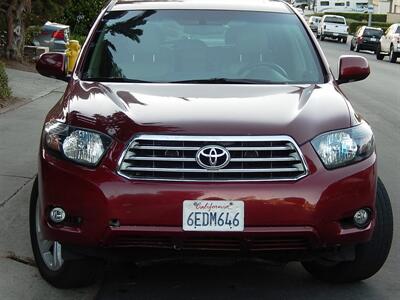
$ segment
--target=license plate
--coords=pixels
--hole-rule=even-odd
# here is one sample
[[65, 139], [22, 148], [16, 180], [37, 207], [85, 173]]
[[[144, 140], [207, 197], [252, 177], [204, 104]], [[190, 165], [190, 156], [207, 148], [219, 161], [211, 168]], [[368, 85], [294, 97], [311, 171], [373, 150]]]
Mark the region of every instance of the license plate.
[[183, 231], [209, 231], [224, 232], [231, 231], [235, 232], [244, 230], [244, 201], [230, 201], [208, 200], [202, 200], [198, 201], [186, 200], [183, 204]]
[[376, 38], [370, 38], [370, 41], [375, 42], [376, 42]]

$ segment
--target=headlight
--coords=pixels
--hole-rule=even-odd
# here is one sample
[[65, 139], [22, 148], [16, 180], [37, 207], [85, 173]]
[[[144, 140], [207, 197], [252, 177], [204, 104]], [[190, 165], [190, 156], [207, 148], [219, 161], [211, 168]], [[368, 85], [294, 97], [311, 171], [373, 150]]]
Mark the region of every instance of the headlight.
[[96, 166], [100, 161], [107, 149], [111, 143], [111, 139], [106, 135], [88, 130], [74, 127], [54, 121], [45, 124], [44, 133], [44, 144], [46, 148], [68, 159], [80, 164], [91, 166]]
[[362, 122], [360, 125], [347, 129], [326, 133], [319, 136], [312, 141], [312, 144], [326, 168], [333, 169], [354, 163], [365, 159], [372, 155], [375, 150], [374, 138], [373, 133], [370, 127], [366, 122]]

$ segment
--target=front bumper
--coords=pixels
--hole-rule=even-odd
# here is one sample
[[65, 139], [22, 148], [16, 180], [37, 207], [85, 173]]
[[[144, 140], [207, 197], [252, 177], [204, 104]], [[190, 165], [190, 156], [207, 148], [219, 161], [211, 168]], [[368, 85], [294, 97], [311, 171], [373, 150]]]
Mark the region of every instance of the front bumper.
[[365, 50], [376, 51], [377, 48], [379, 44], [379, 42], [362, 42], [364, 43], [360, 43], [360, 45], [359, 45], [362, 50]]
[[[248, 250], [253, 251], [318, 249], [365, 242], [371, 238], [374, 225], [374, 218], [367, 228], [359, 229], [344, 222], [351, 218], [356, 210], [366, 207], [374, 210], [376, 187], [376, 158], [375, 154], [366, 160], [351, 166], [331, 171], [325, 169], [309, 143], [301, 147], [311, 173], [307, 177], [295, 182], [254, 182], [228, 183], [137, 181], [129, 180], [119, 176], [110, 164], [104, 163], [95, 170], [82, 167], [66, 161], [55, 158], [43, 150], [40, 157], [39, 180], [40, 198], [43, 202], [42, 221], [44, 234], [47, 239], [56, 240], [67, 245], [92, 248], [118, 248], [122, 247], [197, 250]], [[245, 202], [245, 230], [241, 232], [186, 232], [182, 230], [182, 206], [184, 200], [241, 200]], [[51, 224], [47, 217], [50, 207], [62, 207], [67, 213], [69, 221], [61, 225]]]
[[348, 36], [348, 34], [346, 33], [342, 33], [330, 32], [324, 31], [323, 34], [324, 37], [333, 38], [347, 38]]

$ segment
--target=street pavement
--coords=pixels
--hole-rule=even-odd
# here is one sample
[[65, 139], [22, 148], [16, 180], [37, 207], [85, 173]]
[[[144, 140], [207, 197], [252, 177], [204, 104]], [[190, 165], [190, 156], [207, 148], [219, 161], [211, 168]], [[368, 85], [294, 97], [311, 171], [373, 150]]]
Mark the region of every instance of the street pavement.
[[[380, 63], [371, 53], [358, 53], [369, 59], [372, 75], [365, 81], [344, 85], [342, 88], [355, 107], [373, 126], [378, 146], [379, 164], [379, 173], [385, 184], [391, 197], [395, 221], [395, 231], [392, 249], [388, 260], [382, 270], [372, 278], [360, 283], [344, 285], [332, 285], [320, 282], [308, 275], [298, 263], [290, 263], [285, 267], [254, 263], [218, 264], [208, 264], [168, 262], [144, 265], [137, 268], [131, 264], [114, 264], [108, 267], [102, 280], [99, 284], [89, 288], [65, 291], [53, 288], [43, 281], [33, 265], [28, 229], [28, 216], [29, 194], [37, 166], [36, 162], [38, 145], [42, 123], [46, 113], [61, 97], [65, 84], [59, 81], [42, 78], [36, 74], [11, 70], [7, 70], [15, 96], [27, 99], [22, 104], [0, 112], [0, 225], [0, 299], [105, 299], [296, 299], [400, 299], [400, 252], [399, 231], [396, 226], [400, 215], [400, 170], [400, 94], [398, 84], [400, 76], [400, 63], [391, 64], [386, 60]], [[337, 73], [337, 62], [340, 55], [352, 53], [348, 50], [349, 46], [330, 41], [323, 41], [321, 45], [333, 70]]]

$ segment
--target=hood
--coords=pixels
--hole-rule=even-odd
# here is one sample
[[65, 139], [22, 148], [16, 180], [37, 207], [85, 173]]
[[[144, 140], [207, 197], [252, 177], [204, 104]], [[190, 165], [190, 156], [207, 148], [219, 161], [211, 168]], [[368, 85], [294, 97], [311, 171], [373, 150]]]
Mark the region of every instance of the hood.
[[124, 142], [130, 140], [134, 134], [141, 133], [203, 135], [289, 135], [301, 145], [321, 133], [350, 126], [349, 108], [344, 97], [332, 83], [317, 85], [287, 86], [259, 85], [152, 84], [88, 83], [76, 81], [70, 83], [69, 91], [64, 100], [68, 102], [68, 111], [67, 120], [71, 125], [94, 129], [105, 133]]

